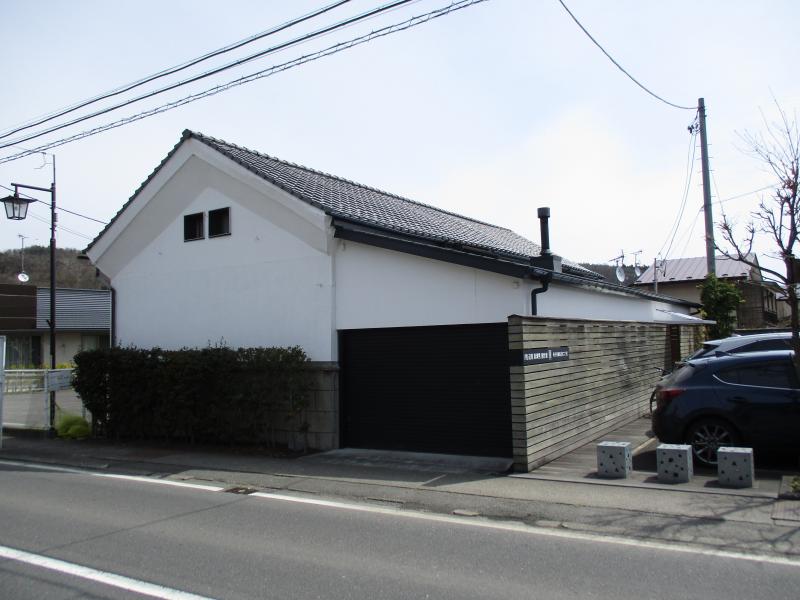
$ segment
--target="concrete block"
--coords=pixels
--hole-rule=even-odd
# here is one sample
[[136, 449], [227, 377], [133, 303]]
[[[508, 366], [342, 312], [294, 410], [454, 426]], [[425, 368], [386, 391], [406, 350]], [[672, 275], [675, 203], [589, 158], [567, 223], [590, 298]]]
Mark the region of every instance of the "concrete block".
[[331, 411], [306, 411], [306, 421], [309, 425], [309, 431], [317, 433], [328, 433], [336, 431], [338, 424], [338, 413]]
[[690, 445], [670, 444], [660, 444], [657, 448], [657, 458], [658, 480], [667, 483], [685, 483], [690, 481], [693, 475], [692, 449]]
[[753, 452], [752, 448], [726, 447], [721, 447], [717, 449], [718, 465], [718, 481], [720, 485], [738, 488], [748, 488], [753, 486], [754, 478], [754, 469]]
[[631, 442], [618, 442], [604, 441], [597, 444], [597, 473], [598, 477], [607, 478], [627, 478], [630, 474], [632, 470]]
[[338, 436], [334, 433], [315, 433], [310, 435], [309, 444], [311, 448], [318, 450], [329, 450], [338, 448]]
[[319, 390], [314, 392], [314, 397], [313, 401], [314, 407], [319, 410], [336, 410], [336, 392], [331, 390]]

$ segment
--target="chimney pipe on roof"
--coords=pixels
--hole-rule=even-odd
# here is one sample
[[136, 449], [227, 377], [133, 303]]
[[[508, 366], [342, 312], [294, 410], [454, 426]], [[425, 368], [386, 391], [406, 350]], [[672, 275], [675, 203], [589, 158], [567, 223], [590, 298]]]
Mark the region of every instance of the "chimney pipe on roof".
[[561, 272], [561, 258], [553, 254], [550, 248], [549, 231], [549, 227], [550, 207], [540, 207], [537, 211], [540, 220], [541, 240], [541, 248], [539, 256], [530, 256], [530, 262], [531, 266], [559, 273]]
[[537, 211], [538, 217], [540, 221], [541, 243], [541, 250], [540, 254], [543, 256], [547, 256], [551, 255], [549, 235], [549, 226], [548, 222], [550, 215], [550, 207], [540, 207]]

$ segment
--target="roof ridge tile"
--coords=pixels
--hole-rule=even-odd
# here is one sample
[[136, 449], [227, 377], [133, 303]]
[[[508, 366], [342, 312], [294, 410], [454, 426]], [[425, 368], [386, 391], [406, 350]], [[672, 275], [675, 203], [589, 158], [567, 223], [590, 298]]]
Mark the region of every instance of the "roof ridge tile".
[[184, 131], [190, 133], [189, 137], [194, 137], [202, 141], [207, 140], [217, 144], [234, 148], [292, 167], [300, 169], [313, 174], [322, 176], [363, 189], [381, 194], [461, 219], [505, 231], [511, 231], [510, 229], [444, 209], [375, 187], [304, 165], [283, 159], [211, 136], [198, 132], [188, 130]]
[[[261, 178], [303, 201], [335, 217], [363, 223], [369, 226], [456, 246], [472, 247], [488, 251], [493, 254], [527, 260], [541, 252], [539, 245], [510, 229], [469, 217], [302, 165], [288, 161], [186, 128], [182, 133], [181, 139], [142, 183], [109, 223], [84, 250], [89, 251], [175, 154], [184, 142], [192, 138], [214, 150]], [[565, 258], [563, 264], [566, 270], [584, 277], [597, 278], [601, 276]]]

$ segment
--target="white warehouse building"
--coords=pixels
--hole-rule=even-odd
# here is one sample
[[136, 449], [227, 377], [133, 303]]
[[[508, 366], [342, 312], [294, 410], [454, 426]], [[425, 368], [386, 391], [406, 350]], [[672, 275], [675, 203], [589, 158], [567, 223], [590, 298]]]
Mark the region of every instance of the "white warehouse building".
[[[494, 325], [501, 363], [509, 355], [508, 324], [510, 315], [578, 321], [649, 324], [663, 328], [693, 323], [689, 314], [697, 304], [608, 283], [592, 271], [552, 254], [514, 232], [291, 163], [187, 130], [180, 141], [84, 252], [114, 288], [114, 336], [116, 344], [177, 349], [223, 343], [234, 347], [301, 346], [313, 362], [331, 373], [330, 394], [315, 425], [318, 448], [381, 443], [393, 449], [480, 453], [481, 447], [432, 440], [434, 432], [417, 435], [421, 420], [440, 419], [439, 433], [457, 406], [486, 404], [485, 394], [467, 400], [461, 391], [440, 411], [431, 408], [442, 395], [422, 378], [395, 399], [393, 390], [363, 391], [369, 372], [375, 380], [398, 379], [395, 373], [375, 373], [379, 365], [359, 366], [363, 356], [381, 356], [381, 365], [403, 365], [403, 373], [412, 374], [439, 355], [445, 362], [437, 367], [449, 381], [459, 378], [451, 373], [465, 363], [452, 355], [481, 347], [482, 327]], [[487, 453], [511, 453], [509, 394], [505, 389], [499, 436], [509, 441]], [[399, 423], [409, 403], [428, 415], [408, 423]], [[486, 419], [480, 410], [475, 410], [475, 424]]]

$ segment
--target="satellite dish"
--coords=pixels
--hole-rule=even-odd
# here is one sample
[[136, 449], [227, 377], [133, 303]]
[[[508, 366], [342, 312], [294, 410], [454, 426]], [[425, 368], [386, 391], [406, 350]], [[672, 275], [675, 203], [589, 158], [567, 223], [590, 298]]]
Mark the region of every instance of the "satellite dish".
[[26, 272], [22, 271], [17, 276], [17, 278], [20, 282], [24, 283], [28, 282], [30, 278]]
[[634, 273], [637, 278], [641, 276], [642, 272], [641, 268], [637, 265], [636, 265], [634, 269]]
[[616, 277], [620, 283], [624, 282], [625, 280], [625, 274], [624, 270], [622, 266], [618, 266], [615, 271]]

